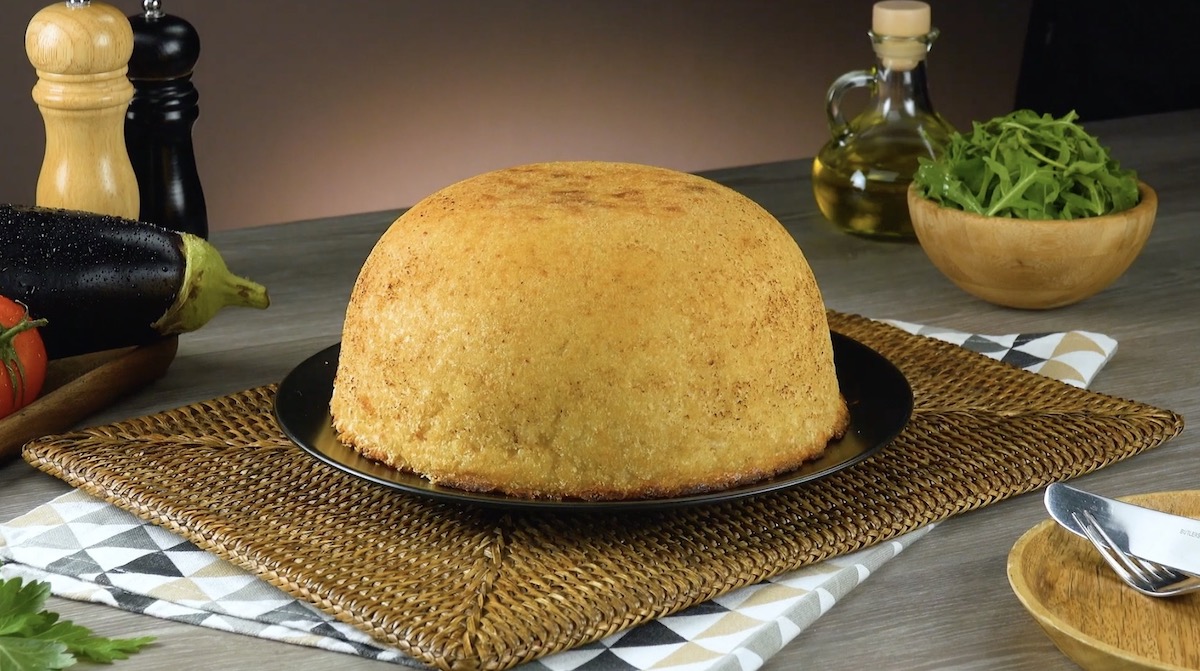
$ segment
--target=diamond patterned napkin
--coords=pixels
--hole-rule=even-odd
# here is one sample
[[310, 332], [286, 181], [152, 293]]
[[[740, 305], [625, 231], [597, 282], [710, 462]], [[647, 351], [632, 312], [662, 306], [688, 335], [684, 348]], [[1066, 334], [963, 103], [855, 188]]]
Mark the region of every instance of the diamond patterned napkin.
[[[0, 527], [0, 576], [48, 581], [55, 596], [99, 603], [175, 621], [415, 666], [422, 666], [396, 650], [378, 644], [364, 634], [179, 537], [82, 492], [74, 490]], [[637, 670], [707, 671], [750, 671], [757, 668], [875, 571], [932, 529], [932, 524], [905, 536], [745, 587], [689, 609], [579, 648], [551, 655], [526, 665], [531, 671], [614, 671]], [[904, 330], [948, 341], [1027, 370], [1085, 388], [1116, 351], [1117, 343], [1107, 336], [1081, 331], [993, 336], [973, 334], [903, 322], [887, 322]]]

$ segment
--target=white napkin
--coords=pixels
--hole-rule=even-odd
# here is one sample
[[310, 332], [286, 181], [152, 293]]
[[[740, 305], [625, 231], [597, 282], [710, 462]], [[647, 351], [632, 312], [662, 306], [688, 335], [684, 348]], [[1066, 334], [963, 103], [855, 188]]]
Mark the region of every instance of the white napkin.
[[[0, 576], [47, 581], [55, 595], [218, 629], [416, 666], [422, 665], [231, 564], [158, 527], [142, 521], [119, 508], [75, 490], [0, 526]], [[690, 671], [753, 671], [879, 568], [934, 527], [930, 525], [895, 539], [737, 590], [706, 603], [579, 648], [551, 655], [525, 665], [533, 671], [594, 671], [659, 670]], [[1002, 361], [1085, 388], [1116, 351], [1117, 342], [1103, 335], [1079, 331], [1034, 334], [978, 335], [902, 322], [887, 322], [907, 331], [945, 340]]]

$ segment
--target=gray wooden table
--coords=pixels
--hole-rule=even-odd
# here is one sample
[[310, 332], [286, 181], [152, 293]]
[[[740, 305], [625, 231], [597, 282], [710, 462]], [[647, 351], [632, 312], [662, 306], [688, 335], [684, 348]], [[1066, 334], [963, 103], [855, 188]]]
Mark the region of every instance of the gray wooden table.
[[[1094, 390], [1170, 408], [1200, 423], [1200, 111], [1089, 124], [1088, 128], [1160, 194], [1160, 208], [1154, 232], [1144, 252], [1125, 276], [1103, 293], [1075, 306], [1041, 312], [1006, 310], [971, 298], [945, 280], [915, 245], [873, 242], [839, 234], [819, 216], [811, 192], [808, 160], [714, 171], [708, 175], [745, 193], [775, 213], [801, 243], [831, 309], [879, 318], [893, 318], [983, 333], [1008, 333], [1083, 329], [1109, 334], [1119, 341], [1118, 353], [1093, 383]], [[948, 520], [868, 580], [766, 664], [765, 669], [1076, 669], [1058, 652], [1021, 608], [1006, 582], [1006, 556], [1019, 535], [1045, 518], [1039, 491]], [[275, 381], [310, 354], [338, 340], [344, 307], [359, 266], [396, 211], [283, 224], [217, 234], [213, 238], [233, 269], [269, 286], [274, 304], [268, 311], [227, 310], [201, 331], [182, 337], [179, 354], [165, 378], [93, 419], [95, 424], [173, 407]], [[383, 663], [178, 624], [101, 606], [54, 599], [51, 607], [107, 636], [154, 635], [160, 643], [117, 667], [123, 669], [185, 669], [396, 668]], [[1080, 479], [1082, 485], [1108, 495], [1200, 487], [1200, 437], [1193, 425], [1165, 446]], [[69, 490], [66, 485], [17, 461], [0, 467], [0, 519], [7, 520]]]

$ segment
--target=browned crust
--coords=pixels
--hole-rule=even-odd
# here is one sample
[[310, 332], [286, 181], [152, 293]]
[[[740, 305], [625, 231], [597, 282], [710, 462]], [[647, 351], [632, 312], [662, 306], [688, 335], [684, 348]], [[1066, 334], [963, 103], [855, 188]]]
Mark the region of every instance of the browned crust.
[[522, 499], [547, 500], [615, 501], [626, 500], [647, 500], [712, 493], [761, 481], [796, 469], [822, 456], [831, 441], [842, 438], [849, 426], [849, 413], [843, 400], [840, 419], [825, 441], [805, 451], [779, 454], [777, 459], [761, 468], [742, 472], [714, 474], [703, 482], [663, 484], [656, 484], [641, 488], [619, 489], [587, 488], [571, 492], [556, 492], [533, 488], [506, 485], [492, 481], [485, 477], [466, 474], [450, 477], [437, 477], [419, 472], [405, 465], [396, 463], [396, 455], [376, 446], [363, 444], [347, 432], [338, 432], [338, 439], [367, 458], [401, 472], [418, 476], [435, 485], [475, 493], [498, 493]]

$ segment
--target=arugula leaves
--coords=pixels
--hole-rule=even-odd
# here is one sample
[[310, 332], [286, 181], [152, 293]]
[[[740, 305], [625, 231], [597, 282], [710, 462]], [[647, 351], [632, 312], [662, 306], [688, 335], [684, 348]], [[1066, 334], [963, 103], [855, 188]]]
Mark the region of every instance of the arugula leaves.
[[50, 593], [50, 585], [40, 582], [23, 583], [21, 577], [8, 580], [0, 580], [0, 669], [16, 671], [46, 671], [63, 669], [75, 664], [79, 658], [94, 662], [105, 663], [127, 658], [153, 641], [152, 636], [127, 639], [112, 639], [96, 636], [87, 628], [59, 619], [59, 615], [42, 609]]
[[1073, 111], [1058, 119], [1028, 110], [1018, 110], [983, 123], [974, 122], [970, 133], [954, 133], [941, 156], [935, 159], [921, 158], [913, 180], [920, 194], [944, 206], [985, 215], [1036, 220], [1085, 218], [1118, 212], [1133, 207], [1139, 200], [1136, 173], [1122, 169], [1103, 146], [1077, 123], [1077, 114]]

